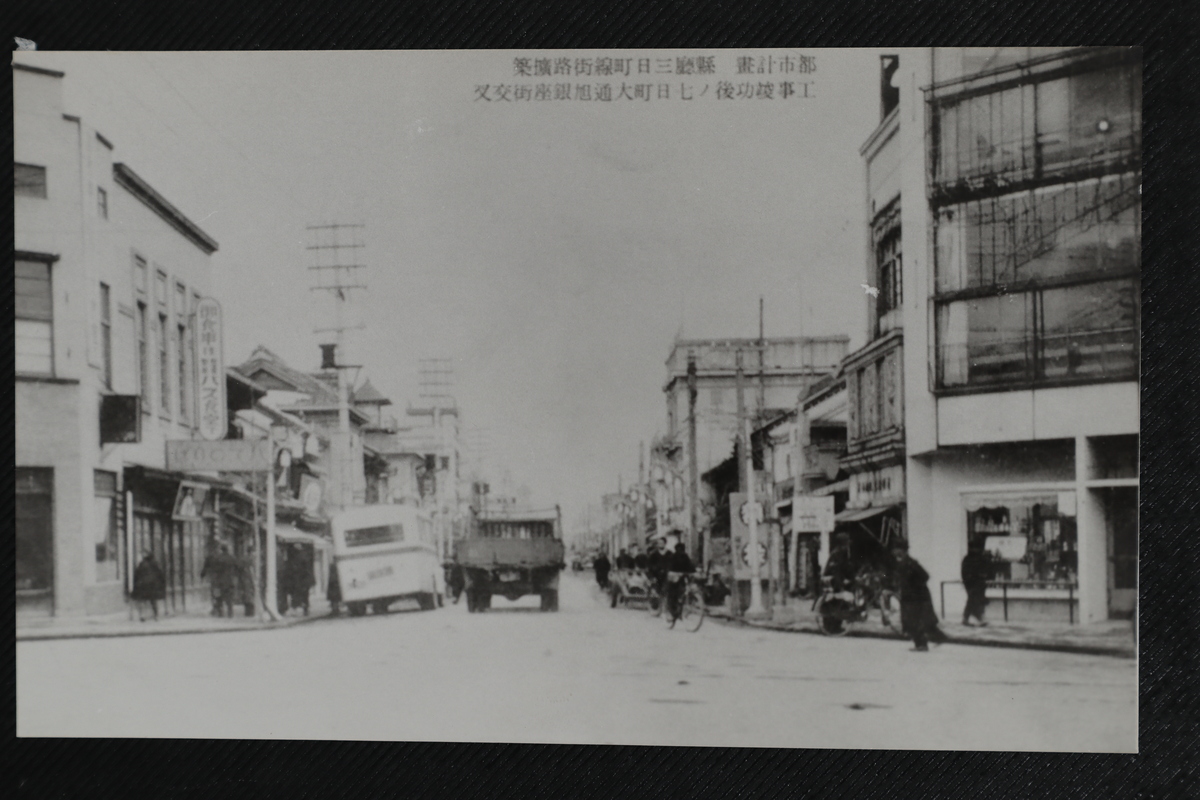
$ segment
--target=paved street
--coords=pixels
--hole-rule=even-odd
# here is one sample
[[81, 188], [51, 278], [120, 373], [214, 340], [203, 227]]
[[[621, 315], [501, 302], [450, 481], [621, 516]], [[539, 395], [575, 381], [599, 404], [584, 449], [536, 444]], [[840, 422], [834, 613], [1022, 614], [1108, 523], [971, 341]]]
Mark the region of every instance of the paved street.
[[829, 639], [706, 622], [697, 634], [671, 630], [644, 612], [610, 609], [588, 578], [564, 574], [560, 613], [540, 614], [532, 597], [513, 604], [497, 597], [492, 613], [472, 616], [461, 603], [435, 612], [395, 610], [386, 617], [323, 619], [288, 629], [192, 635], [18, 642], [18, 736], [69, 736], [430, 740], [873, 748], [1128, 751], [1136, 750], [1136, 662], [1128, 659], [954, 645], [914, 654], [901, 642], [870, 639]]

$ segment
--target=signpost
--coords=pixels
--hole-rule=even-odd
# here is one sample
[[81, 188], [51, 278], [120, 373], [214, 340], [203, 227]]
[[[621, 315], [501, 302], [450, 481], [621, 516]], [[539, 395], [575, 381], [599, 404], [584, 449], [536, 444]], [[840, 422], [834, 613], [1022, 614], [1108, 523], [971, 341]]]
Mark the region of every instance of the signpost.
[[223, 355], [221, 307], [214, 298], [204, 298], [198, 304], [195, 311], [197, 325], [196, 348], [199, 406], [198, 412], [199, 432], [203, 440], [213, 441], [225, 439], [228, 429], [226, 392]]
[[817, 496], [795, 495], [793, 499], [793, 506], [792, 529], [796, 532], [828, 532], [834, 530], [834, 496]]
[[731, 521], [731, 556], [734, 580], [753, 580], [757, 571], [761, 575], [760, 568], [768, 563], [768, 548], [760, 541], [751, 539], [749, 526], [752, 522], [756, 527], [764, 522], [765, 516], [762, 504], [750, 501], [747, 494], [734, 492], [729, 495], [729, 504]]

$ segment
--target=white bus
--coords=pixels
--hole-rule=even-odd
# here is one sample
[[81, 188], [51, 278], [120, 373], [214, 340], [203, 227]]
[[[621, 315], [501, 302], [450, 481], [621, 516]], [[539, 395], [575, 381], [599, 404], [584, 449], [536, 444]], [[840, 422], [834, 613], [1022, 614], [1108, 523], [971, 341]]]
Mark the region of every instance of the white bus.
[[392, 505], [374, 505], [347, 509], [335, 515], [331, 521], [333, 544], [333, 568], [331, 577], [340, 587], [341, 599], [352, 616], [361, 616], [370, 608], [376, 613], [385, 613], [392, 603], [401, 599], [416, 599], [424, 611], [443, 605], [444, 591], [443, 569], [438, 557], [433, 523], [428, 515], [410, 506]]

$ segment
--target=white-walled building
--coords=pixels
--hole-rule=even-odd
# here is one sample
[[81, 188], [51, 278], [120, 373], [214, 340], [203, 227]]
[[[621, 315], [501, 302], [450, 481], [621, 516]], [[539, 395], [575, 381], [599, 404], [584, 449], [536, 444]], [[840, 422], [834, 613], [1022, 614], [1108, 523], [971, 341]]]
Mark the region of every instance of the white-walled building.
[[126, 164], [114, 161], [113, 144], [63, 107], [62, 73], [14, 63], [15, 343], [18, 614], [74, 615], [122, 610], [135, 555], [143, 548], [153, 548], [168, 576], [169, 606], [200, 590], [200, 567], [211, 520], [175, 521], [171, 510], [181, 476], [165, 472], [165, 441], [194, 438], [199, 423], [193, 315], [199, 301], [210, 294], [210, 259], [218, 244]]
[[[867, 165], [868, 275], [900, 312], [872, 313], [875, 330], [901, 329], [906, 526], [913, 553], [929, 569], [935, 603], [944, 587], [947, 617], [960, 614], [959, 564], [973, 538], [997, 556], [991, 615], [1000, 617], [1005, 593], [1010, 618], [1050, 618], [1088, 622], [1133, 615], [1136, 601], [1139, 414], [1141, 55], [1135, 48], [943, 48], [901, 51], [883, 90], [897, 102], [863, 148]], [[881, 272], [894, 252], [879, 244], [893, 214], [900, 230], [893, 262], [902, 265], [902, 279], [890, 291]]]

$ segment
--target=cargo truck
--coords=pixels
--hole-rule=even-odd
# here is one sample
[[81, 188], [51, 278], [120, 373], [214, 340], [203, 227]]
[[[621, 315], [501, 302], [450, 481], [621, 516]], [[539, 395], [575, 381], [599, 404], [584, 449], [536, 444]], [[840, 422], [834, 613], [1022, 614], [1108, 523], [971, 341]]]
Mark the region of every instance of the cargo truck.
[[557, 611], [559, 575], [564, 566], [564, 549], [561, 533], [561, 511], [557, 507], [547, 511], [474, 510], [466, 538], [456, 540], [454, 550], [454, 568], [461, 571], [469, 612], [476, 613], [490, 608], [492, 595], [500, 595], [512, 601], [531, 594], [539, 595], [541, 611]]

